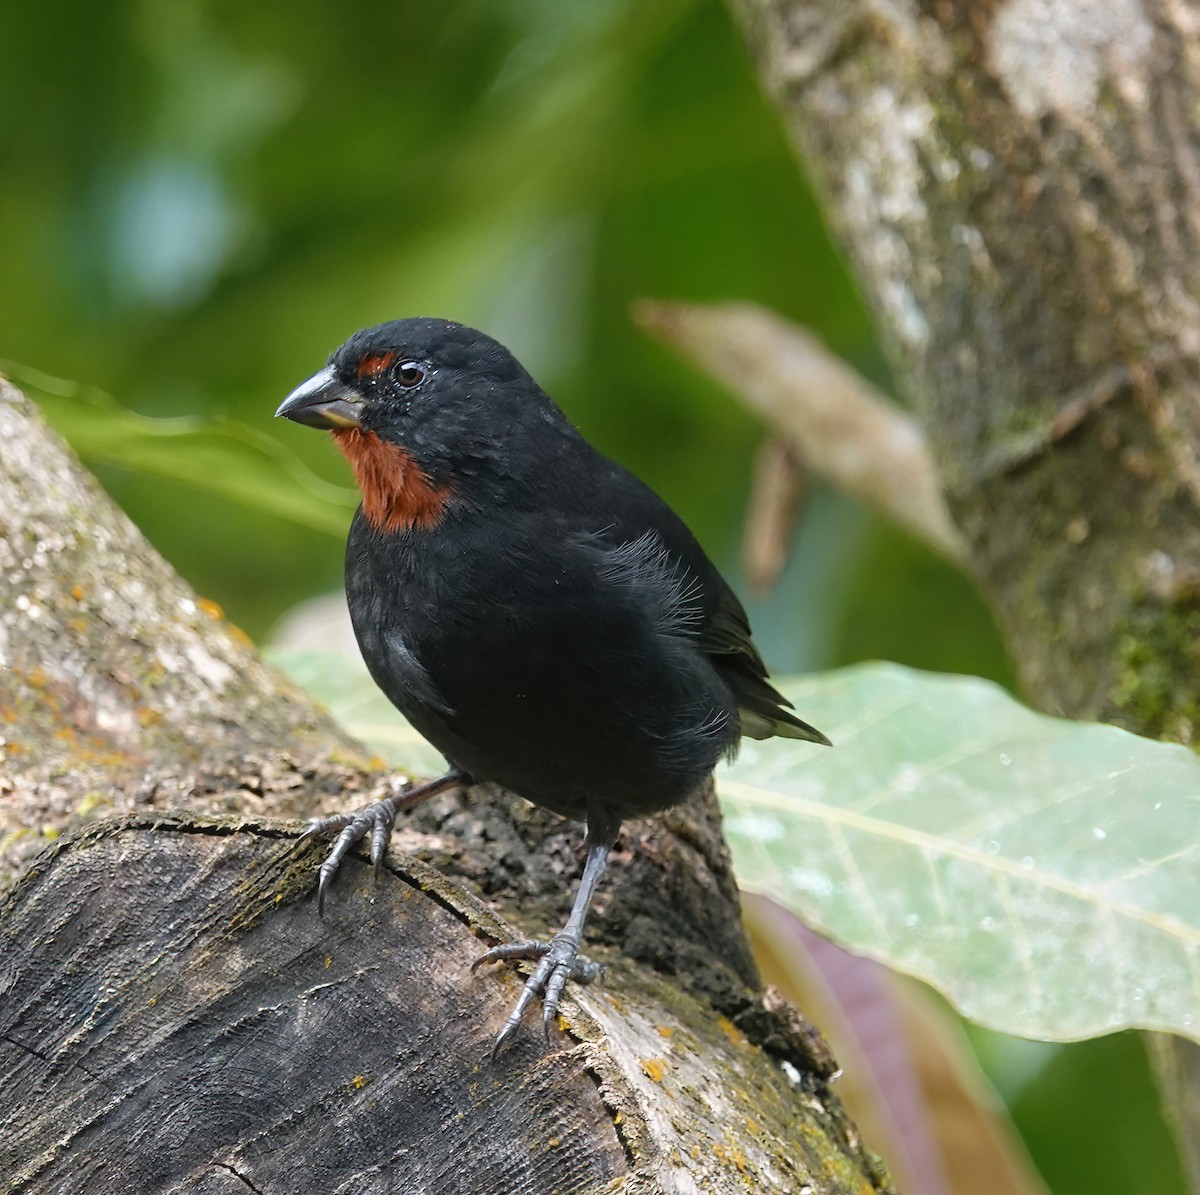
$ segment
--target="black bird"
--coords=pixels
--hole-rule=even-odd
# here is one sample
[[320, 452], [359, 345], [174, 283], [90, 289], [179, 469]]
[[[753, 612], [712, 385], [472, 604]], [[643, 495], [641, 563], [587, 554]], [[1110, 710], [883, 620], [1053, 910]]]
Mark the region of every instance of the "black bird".
[[789, 712], [790, 703], [770, 685], [742, 606], [679, 517], [643, 483], [591, 446], [504, 346], [472, 328], [438, 319], [412, 318], [360, 331], [334, 352], [327, 366], [291, 392], [276, 414], [330, 431], [354, 470], [363, 498], [349, 530], [345, 587], [355, 633], [369, 671], [386, 696], [450, 763], [447, 775], [351, 814], [314, 823], [311, 833], [342, 832], [320, 872], [320, 900], [346, 851], [371, 832], [373, 861], [381, 860], [397, 812], [446, 789], [489, 780], [562, 816], [586, 821], [586, 864], [568, 921], [549, 943], [525, 941], [493, 948], [476, 963], [525, 958], [538, 962], [496, 1043], [497, 1051], [539, 994], [548, 1030], [567, 978], [590, 979], [596, 969], [579, 956], [586, 914], [622, 821], [686, 801], [700, 790], [719, 760], [735, 753], [740, 738], [781, 736], [828, 744], [824, 735]]

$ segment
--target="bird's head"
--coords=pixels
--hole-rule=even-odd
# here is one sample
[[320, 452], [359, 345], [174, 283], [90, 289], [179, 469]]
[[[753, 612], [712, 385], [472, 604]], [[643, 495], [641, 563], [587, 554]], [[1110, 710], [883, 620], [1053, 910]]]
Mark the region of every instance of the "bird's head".
[[502, 345], [470, 327], [438, 319], [415, 318], [390, 322], [356, 333], [331, 355], [328, 365], [293, 390], [275, 414], [306, 425], [329, 430], [354, 469], [363, 497], [363, 513], [372, 524], [388, 531], [437, 525], [455, 497], [487, 501], [490, 489], [519, 486], [539, 458], [538, 440], [576, 434], [558, 408]]

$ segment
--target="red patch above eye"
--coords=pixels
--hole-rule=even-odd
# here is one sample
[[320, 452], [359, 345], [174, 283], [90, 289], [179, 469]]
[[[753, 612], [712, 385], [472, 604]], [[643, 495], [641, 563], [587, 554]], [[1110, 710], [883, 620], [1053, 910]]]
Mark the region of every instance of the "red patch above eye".
[[365, 380], [379, 377], [388, 367], [395, 358], [395, 353], [390, 351], [379, 354], [370, 354], [363, 357], [357, 367], [357, 375], [360, 380]]

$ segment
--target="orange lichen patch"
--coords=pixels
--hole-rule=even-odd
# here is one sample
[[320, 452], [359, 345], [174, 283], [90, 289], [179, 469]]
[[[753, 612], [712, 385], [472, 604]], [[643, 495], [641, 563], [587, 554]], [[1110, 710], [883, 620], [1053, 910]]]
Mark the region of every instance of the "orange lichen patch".
[[743, 1174], [747, 1172], [747, 1160], [742, 1150], [735, 1146], [731, 1147], [718, 1143], [714, 1143], [713, 1152], [723, 1161], [731, 1163]]
[[662, 1083], [667, 1071], [667, 1064], [665, 1060], [660, 1058], [642, 1059], [640, 1063], [642, 1069], [651, 1080], [657, 1083]]
[[729, 1038], [734, 1043], [740, 1045], [748, 1045], [747, 1040], [740, 1030], [726, 1016], [720, 1016], [717, 1020], [718, 1026]]
[[84, 596], [84, 590], [82, 586], [77, 584], [72, 587], [71, 594], [72, 598], [76, 601], [82, 601]]
[[675, 1027], [665, 1026], [657, 1026], [656, 1029], [657, 1033], [663, 1038], [668, 1039], [672, 1036], [675, 1031]]
[[253, 641], [247, 633], [235, 624], [228, 623], [226, 629], [231, 639], [240, 645], [248, 647], [253, 645]]
[[379, 354], [368, 354], [361, 359], [357, 367], [356, 373], [360, 380], [366, 380], [378, 377], [384, 372], [395, 358], [395, 353], [390, 351]]
[[225, 616], [222, 608], [218, 603], [206, 598], [201, 597], [197, 599], [197, 607], [204, 613], [214, 620], [220, 620]]
[[399, 445], [382, 440], [374, 433], [355, 429], [338, 429], [331, 433], [353, 469], [363, 497], [363, 513], [369, 523], [378, 530], [393, 532], [414, 528], [429, 530], [436, 526], [442, 517], [452, 492], [451, 487], [435, 485], [410, 454]]

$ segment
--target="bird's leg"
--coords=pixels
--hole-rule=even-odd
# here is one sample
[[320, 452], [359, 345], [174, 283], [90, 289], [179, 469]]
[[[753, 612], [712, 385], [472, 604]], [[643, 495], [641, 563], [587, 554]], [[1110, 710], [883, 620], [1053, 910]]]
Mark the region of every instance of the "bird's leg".
[[417, 786], [407, 785], [397, 794], [369, 804], [359, 810], [324, 818], [313, 818], [302, 839], [339, 833], [336, 841], [319, 870], [318, 893], [318, 911], [322, 916], [326, 892], [344, 857], [351, 848], [371, 833], [371, 861], [377, 876], [398, 813], [412, 809], [426, 800], [450, 789], [469, 786], [472, 778], [463, 771], [453, 770], [440, 777]]
[[585, 842], [586, 859], [582, 877], [567, 923], [549, 942], [525, 941], [498, 946], [485, 953], [472, 966], [472, 972], [482, 964], [511, 959], [540, 960], [527, 980], [518, 1001], [499, 1034], [492, 1051], [493, 1059], [517, 1029], [528, 1006], [541, 994], [543, 1005], [543, 1026], [547, 1036], [557, 1011], [562, 991], [569, 978], [589, 983], [599, 972], [599, 967], [579, 956], [585, 922], [596, 887], [607, 866], [608, 854], [617, 836], [619, 822], [589, 818]]

